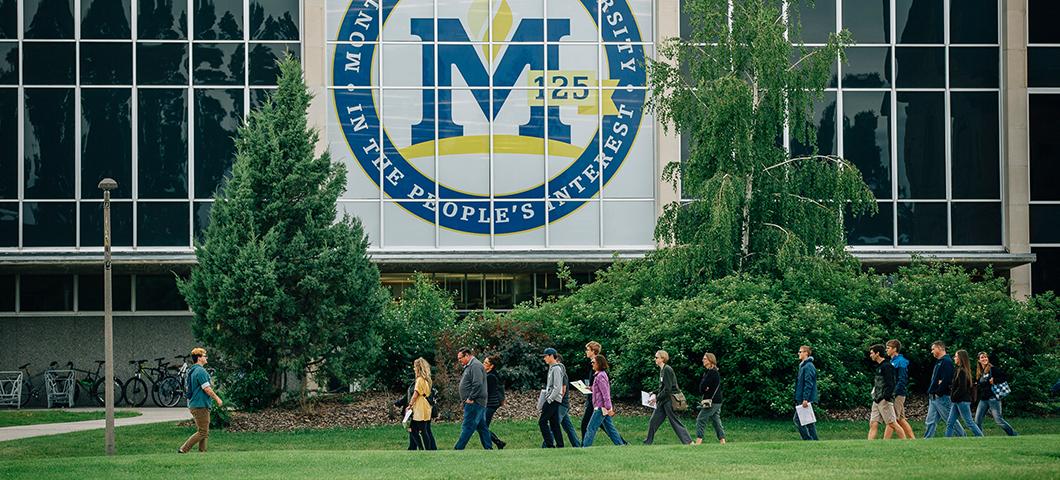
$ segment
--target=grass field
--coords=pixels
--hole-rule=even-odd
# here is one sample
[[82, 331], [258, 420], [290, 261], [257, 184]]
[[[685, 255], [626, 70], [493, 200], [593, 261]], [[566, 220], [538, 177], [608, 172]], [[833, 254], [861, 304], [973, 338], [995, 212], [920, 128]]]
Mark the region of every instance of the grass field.
[[[69, 422], [103, 419], [105, 415], [104, 411], [29, 410], [5, 410], [0, 412], [0, 427], [4, 427]], [[139, 417], [140, 413], [131, 411], [115, 411], [115, 418]]]
[[[505, 451], [483, 452], [475, 438], [466, 452], [449, 451], [458, 433], [458, 424], [439, 424], [434, 428], [441, 452], [406, 452], [407, 437], [397, 425], [362, 429], [266, 433], [211, 432], [210, 453], [178, 455], [174, 451], [192, 429], [165, 423], [118, 428], [118, 457], [102, 457], [102, 430], [0, 443], [0, 478], [44, 480], [54, 478], [167, 478], [190, 475], [247, 480], [261, 478], [419, 478], [606, 478], [665, 479], [723, 477], [760, 478], [864, 478], [883, 475], [896, 478], [1060, 478], [1060, 419], [1011, 419], [1022, 436], [1008, 439], [995, 426], [987, 425], [988, 438], [919, 440], [914, 442], [865, 442], [865, 422], [822, 421], [818, 429], [823, 442], [802, 443], [787, 421], [730, 419], [726, 422], [729, 444], [721, 447], [712, 441], [696, 448], [680, 446], [666, 425], [657, 437], [656, 446], [614, 447], [604, 436], [592, 449], [539, 450], [540, 438], [535, 421], [495, 422], [496, 433], [510, 443]], [[618, 428], [631, 443], [639, 443], [645, 435], [646, 417], [619, 417]]]

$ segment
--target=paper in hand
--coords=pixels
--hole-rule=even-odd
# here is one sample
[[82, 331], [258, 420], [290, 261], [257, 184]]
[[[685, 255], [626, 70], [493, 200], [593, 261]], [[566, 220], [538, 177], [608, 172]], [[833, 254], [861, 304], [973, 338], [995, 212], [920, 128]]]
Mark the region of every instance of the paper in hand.
[[570, 383], [575, 388], [581, 393], [587, 395], [591, 394], [591, 389], [585, 385], [584, 381], [578, 380]]
[[799, 419], [800, 425], [803, 426], [811, 424], [816, 422], [816, 420], [812, 404], [808, 404], [805, 408], [801, 404], [794, 406]]
[[656, 405], [651, 402], [655, 399], [655, 395], [652, 393], [641, 391], [641, 397], [642, 405], [650, 408], [655, 409]]

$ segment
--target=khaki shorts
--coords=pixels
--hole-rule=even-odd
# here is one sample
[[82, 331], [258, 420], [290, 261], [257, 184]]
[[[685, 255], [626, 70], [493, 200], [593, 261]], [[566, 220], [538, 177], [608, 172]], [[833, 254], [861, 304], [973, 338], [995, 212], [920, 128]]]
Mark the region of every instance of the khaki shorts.
[[870, 423], [877, 423], [881, 421], [885, 424], [890, 424], [897, 421], [897, 416], [895, 412], [894, 404], [885, 400], [880, 400], [882, 401], [872, 404], [870, 418]]
[[893, 404], [896, 416], [898, 421], [906, 420], [905, 407], [906, 396], [896, 396]]

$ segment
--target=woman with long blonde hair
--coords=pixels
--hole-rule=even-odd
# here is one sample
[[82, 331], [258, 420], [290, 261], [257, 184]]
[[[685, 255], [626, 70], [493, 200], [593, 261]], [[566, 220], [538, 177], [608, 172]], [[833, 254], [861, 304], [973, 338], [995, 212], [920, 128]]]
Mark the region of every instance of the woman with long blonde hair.
[[432, 407], [429, 399], [432, 389], [431, 367], [425, 359], [421, 357], [412, 362], [416, 378], [408, 408], [412, 413], [411, 424], [409, 428], [411, 439], [410, 450], [437, 450], [436, 443], [431, 430]]

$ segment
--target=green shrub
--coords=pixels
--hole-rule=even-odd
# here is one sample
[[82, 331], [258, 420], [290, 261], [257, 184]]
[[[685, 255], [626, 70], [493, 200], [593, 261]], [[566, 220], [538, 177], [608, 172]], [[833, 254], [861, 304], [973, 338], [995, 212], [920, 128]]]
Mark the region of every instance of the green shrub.
[[400, 299], [392, 301], [385, 309], [381, 325], [377, 330], [380, 336], [381, 351], [377, 355], [374, 383], [382, 387], [401, 390], [406, 388], [413, 377], [412, 362], [421, 355], [432, 365], [436, 364], [435, 349], [439, 333], [451, 329], [455, 326], [457, 315], [451, 294], [434, 283], [424, 274], [415, 274], [411, 288], [407, 288]]

